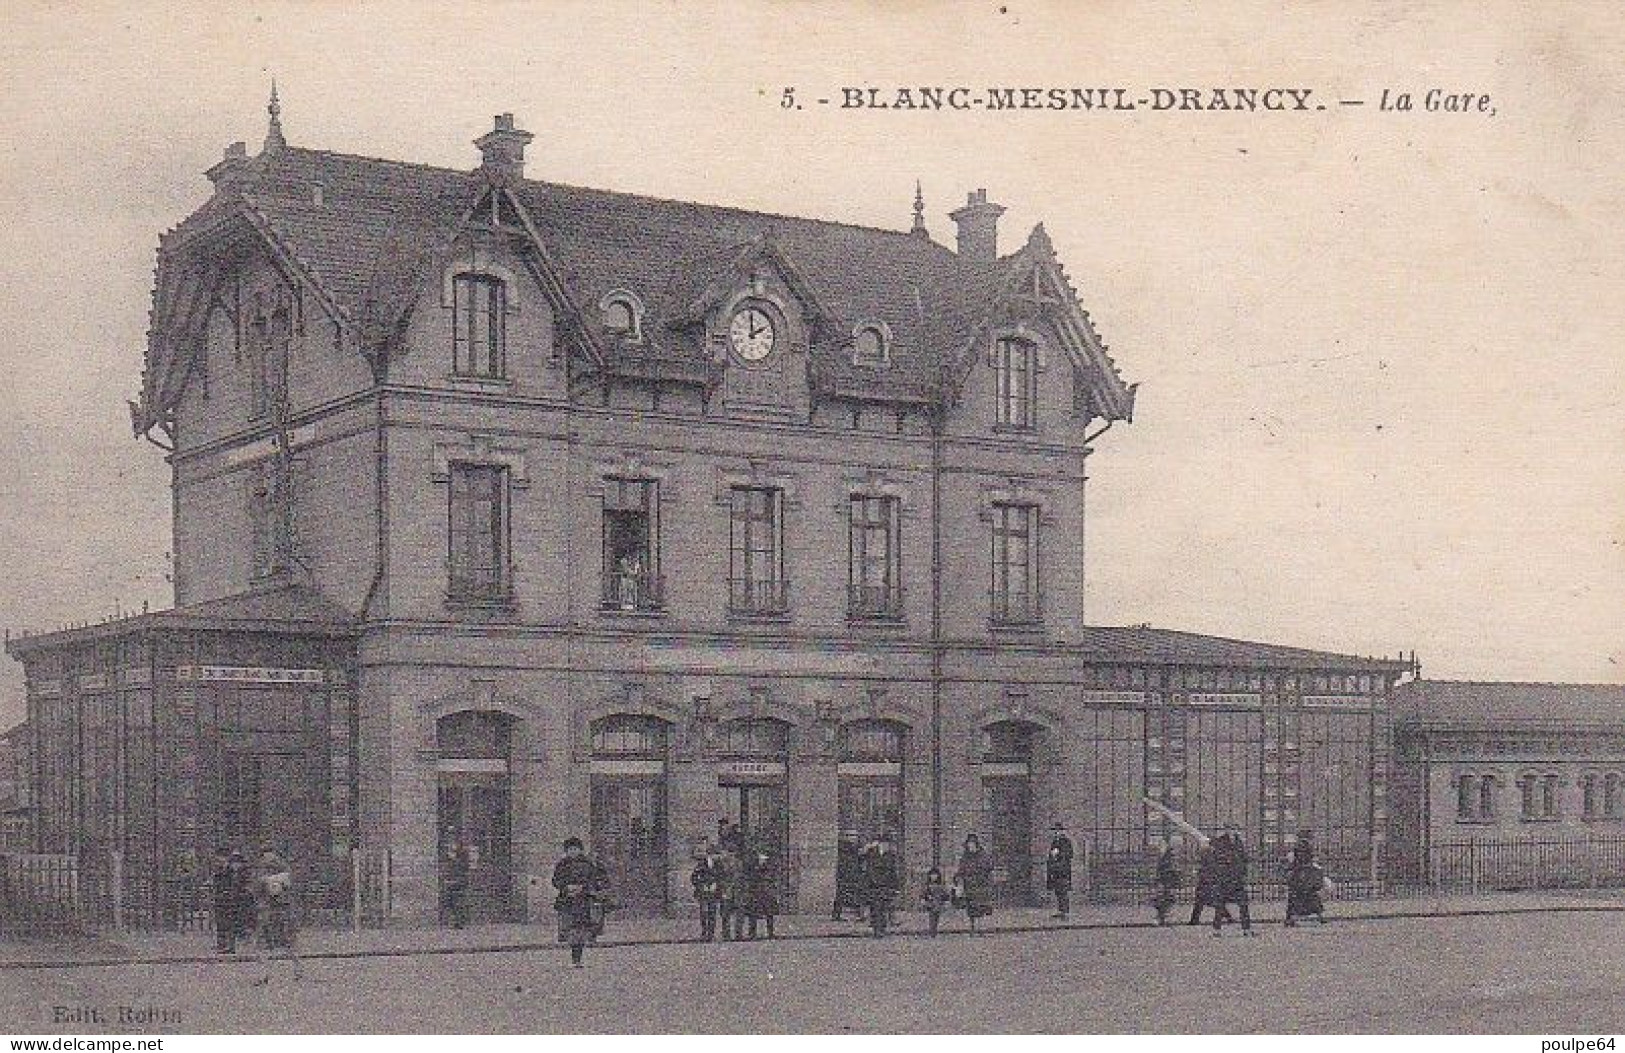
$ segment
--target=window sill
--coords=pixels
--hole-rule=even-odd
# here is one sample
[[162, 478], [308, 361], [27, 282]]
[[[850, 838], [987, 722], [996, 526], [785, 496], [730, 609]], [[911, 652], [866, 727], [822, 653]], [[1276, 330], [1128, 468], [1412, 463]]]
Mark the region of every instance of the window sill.
[[1562, 816], [1520, 816], [1520, 822], [1531, 824], [1557, 824], [1562, 822]]
[[1024, 634], [1041, 633], [1044, 629], [1043, 619], [1024, 620], [991, 619], [989, 623], [990, 632], [1004, 634]]
[[1479, 826], [1491, 826], [1495, 825], [1496, 821], [1493, 817], [1484, 818], [1470, 817], [1458, 817], [1455, 821], [1456, 825]]
[[993, 434], [1002, 435], [1029, 436], [1038, 433], [1038, 428], [1036, 424], [1030, 425], [1003, 423], [995, 423], [992, 428]]
[[444, 378], [446, 383], [452, 386], [480, 390], [491, 390], [495, 391], [512, 389], [515, 385], [514, 379], [506, 377], [488, 377], [475, 375], [449, 374]]
[[446, 607], [450, 610], [461, 612], [480, 612], [510, 616], [517, 613], [517, 602], [511, 593], [497, 596], [483, 596], [458, 593], [448, 593], [445, 598]]
[[729, 608], [726, 613], [729, 621], [743, 623], [772, 624], [788, 624], [791, 620], [789, 609], [773, 610], [756, 610]]
[[866, 627], [885, 628], [907, 628], [907, 616], [901, 613], [893, 614], [881, 614], [848, 612], [847, 617], [848, 626], [856, 628]]
[[625, 618], [639, 620], [657, 620], [666, 617], [668, 612], [664, 606], [652, 607], [629, 607], [602, 605], [599, 609], [599, 614], [606, 617]]

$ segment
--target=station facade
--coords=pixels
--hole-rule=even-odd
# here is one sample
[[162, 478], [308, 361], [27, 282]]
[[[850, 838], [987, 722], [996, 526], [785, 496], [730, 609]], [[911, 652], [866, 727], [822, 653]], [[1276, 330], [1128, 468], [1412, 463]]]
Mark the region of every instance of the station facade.
[[[135, 798], [91, 804], [100, 747], [71, 747], [124, 720], [104, 759], [179, 795], [147, 865], [157, 886], [223, 841], [283, 843], [317, 881], [353, 848], [387, 853], [395, 912], [432, 917], [448, 842], [474, 847], [476, 900], [488, 917], [523, 917], [552, 899], [533, 889], [567, 835], [588, 837], [628, 910], [667, 911], [687, 900], [687, 859], [721, 817], [740, 824], [776, 856], [789, 909], [828, 907], [839, 831], [898, 839], [913, 880], [975, 831], [993, 848], [1002, 894], [1016, 902], [1036, 895], [1051, 823], [1065, 822], [1101, 882], [1143, 867], [1170, 826], [1145, 808], [1149, 796], [1204, 827], [1233, 826], [1261, 853], [1312, 826], [1336, 867], [1376, 867], [1388, 821], [1389, 695], [1403, 664], [1142, 627], [1091, 627], [1084, 618], [1085, 464], [1109, 428], [1132, 417], [1135, 390], [1120, 377], [1040, 224], [1014, 253], [998, 253], [999, 206], [977, 190], [954, 212], [954, 248], [931, 238], [917, 194], [912, 230], [884, 230], [564, 186], [524, 178], [528, 134], [499, 115], [472, 173], [290, 147], [275, 106], [263, 150], [228, 147], [208, 202], [163, 238], [137, 432], [165, 448], [173, 468], [176, 610], [9, 642], [27, 668], [39, 794], [39, 848], [66, 852], [104, 835], [143, 852]], [[195, 789], [163, 776], [164, 752]]]

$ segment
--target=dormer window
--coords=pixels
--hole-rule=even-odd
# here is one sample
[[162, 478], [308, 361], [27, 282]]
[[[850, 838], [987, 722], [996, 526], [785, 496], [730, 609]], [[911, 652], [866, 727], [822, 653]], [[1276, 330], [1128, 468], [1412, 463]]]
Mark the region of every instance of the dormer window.
[[1004, 428], [1030, 429], [1036, 426], [1036, 384], [1038, 360], [1037, 347], [1031, 340], [1008, 336], [997, 341], [994, 359], [997, 384], [997, 425]]
[[614, 292], [605, 297], [601, 304], [603, 325], [607, 331], [629, 340], [641, 340], [642, 308], [636, 297], [626, 292]]
[[505, 333], [506, 287], [502, 278], [487, 274], [463, 273], [455, 276], [453, 283], [454, 372], [459, 376], [501, 380], [505, 375]]
[[883, 328], [877, 325], [867, 324], [855, 329], [853, 344], [853, 360], [855, 365], [877, 367], [887, 365], [889, 358], [889, 342]]

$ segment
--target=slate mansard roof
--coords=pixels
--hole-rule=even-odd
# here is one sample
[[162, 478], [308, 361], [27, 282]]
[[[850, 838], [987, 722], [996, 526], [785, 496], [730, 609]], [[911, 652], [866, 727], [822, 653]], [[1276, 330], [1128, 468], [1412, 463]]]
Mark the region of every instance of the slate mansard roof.
[[[920, 234], [535, 181], [494, 179], [484, 168], [463, 171], [286, 146], [278, 142], [254, 158], [230, 157], [210, 173], [218, 189], [209, 201], [161, 239], [143, 397], [135, 412], [138, 433], [163, 418], [184, 385], [188, 354], [207, 313], [209, 271], [221, 272], [219, 242], [246, 226], [317, 293], [364, 352], [382, 346], [400, 330], [418, 291], [445, 266], [473, 211], [498, 192], [500, 214], [525, 236], [534, 272], [555, 298], [563, 335], [588, 370], [640, 364], [693, 376], [708, 366], [709, 352], [691, 331], [708, 294], [737, 288], [754, 262], [766, 258], [788, 275], [815, 315], [810, 353], [815, 390], [828, 395], [932, 404], [949, 403], [1002, 301], [1040, 266], [1065, 294], [1047, 309], [1073, 342], [1087, 415], [1126, 420], [1132, 415], [1134, 389], [1124, 382], [1072, 289], [1040, 224], [1017, 252], [984, 263], [961, 255]], [[643, 343], [635, 345], [604, 329], [598, 306], [607, 293], [631, 291], [644, 306]], [[849, 347], [855, 327], [879, 322], [889, 334], [890, 363], [879, 369], [853, 364]], [[203, 292], [186, 291], [187, 278]]]

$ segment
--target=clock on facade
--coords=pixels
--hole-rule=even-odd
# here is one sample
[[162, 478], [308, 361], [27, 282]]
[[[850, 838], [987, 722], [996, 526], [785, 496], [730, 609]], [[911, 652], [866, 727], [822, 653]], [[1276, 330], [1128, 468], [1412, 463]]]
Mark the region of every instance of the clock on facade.
[[735, 313], [729, 327], [729, 340], [734, 353], [744, 360], [750, 362], [760, 362], [773, 351], [776, 337], [774, 324], [770, 316], [760, 308], [746, 306]]

